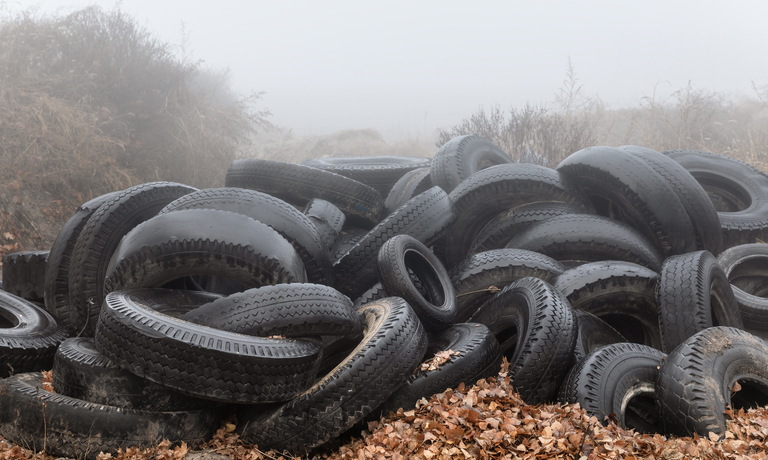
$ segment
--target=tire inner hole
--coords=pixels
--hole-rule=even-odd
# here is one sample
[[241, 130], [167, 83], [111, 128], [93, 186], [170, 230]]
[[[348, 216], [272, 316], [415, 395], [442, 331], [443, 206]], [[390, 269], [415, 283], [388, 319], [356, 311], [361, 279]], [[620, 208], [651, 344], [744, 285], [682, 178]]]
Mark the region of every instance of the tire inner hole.
[[733, 410], [757, 408], [768, 405], [768, 383], [760, 380], [744, 378], [735, 380], [742, 387], [739, 391], [730, 393], [731, 406]]
[[[435, 269], [429, 261], [416, 251], [407, 250], [404, 254], [404, 259], [405, 265], [414, 286], [425, 299], [430, 303], [437, 306], [441, 306], [445, 304], [445, 293], [440, 279]], [[418, 280], [418, 285], [413, 279]]]
[[4, 310], [0, 310], [0, 329], [6, 329], [13, 328], [19, 325], [19, 320], [15, 316]]
[[722, 177], [712, 175], [700, 172], [695, 172], [691, 174], [702, 186], [712, 202], [717, 212], [738, 212], [746, 209], [753, 204], [748, 192], [737, 184]]

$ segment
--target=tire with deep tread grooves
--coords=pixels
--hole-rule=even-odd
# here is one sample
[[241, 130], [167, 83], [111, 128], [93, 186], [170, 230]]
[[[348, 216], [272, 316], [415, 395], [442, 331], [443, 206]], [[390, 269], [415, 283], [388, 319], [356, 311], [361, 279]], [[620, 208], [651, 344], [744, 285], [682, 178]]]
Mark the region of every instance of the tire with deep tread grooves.
[[602, 261], [582, 265], [566, 271], [555, 280], [554, 286], [565, 295], [574, 309], [586, 311], [600, 318], [626, 337], [628, 341], [645, 345], [662, 350], [662, 341], [658, 323], [659, 313], [656, 292], [659, 274], [647, 268], [633, 263], [621, 261]]
[[285, 401], [294, 397], [312, 385], [319, 365], [321, 346], [319, 341], [304, 339], [286, 339], [254, 337], [201, 326], [174, 317], [161, 311], [173, 306], [183, 294], [178, 291], [161, 289], [134, 289], [113, 292], [108, 295], [96, 329], [95, 342], [97, 349], [122, 368], [148, 380], [174, 389], [189, 395], [223, 402], [258, 403]]
[[44, 304], [45, 276], [50, 251], [21, 251], [2, 255], [2, 289], [27, 300], [40, 304]]
[[425, 364], [439, 352], [451, 352], [449, 359], [433, 368], [420, 368], [408, 377], [407, 381], [380, 406], [372, 413], [387, 416], [390, 411], [395, 412], [400, 408], [411, 410], [419, 399], [426, 398], [450, 388], [457, 388], [462, 382], [467, 386], [472, 386], [480, 379], [498, 375], [502, 359], [502, 354], [498, 341], [487, 326], [477, 323], [457, 323], [430, 338]]
[[290, 243], [272, 228], [247, 216], [232, 212], [207, 209], [191, 209], [177, 211], [157, 216], [139, 225], [125, 236], [116, 250], [105, 273], [104, 293], [130, 288], [158, 288], [171, 281], [194, 275], [215, 276], [235, 282], [244, 289], [284, 283], [307, 282], [304, 266], [298, 253]]
[[135, 186], [117, 193], [104, 202], [90, 217], [80, 232], [71, 255], [68, 279], [70, 324], [70, 332], [74, 335], [92, 336], [101, 306], [104, 299], [104, 281], [108, 264], [123, 236], [140, 224], [156, 215], [161, 209], [172, 201], [197, 189], [185, 185], [169, 182], [153, 182]]
[[722, 235], [721, 224], [716, 210], [707, 193], [698, 181], [680, 164], [660, 152], [648, 148], [631, 145], [626, 145], [619, 148], [641, 159], [668, 182], [672, 187], [690, 217], [695, 233], [697, 250], [707, 250], [715, 254], [719, 254], [722, 248]]
[[328, 201], [316, 198], [312, 198], [308, 203], [304, 209], [304, 213], [313, 224], [321, 238], [325, 242], [326, 246], [330, 251], [342, 229], [346, 220], [344, 213], [337, 207]]
[[427, 349], [427, 335], [413, 310], [404, 300], [394, 297], [388, 297], [365, 305], [358, 310], [365, 320], [365, 336], [355, 349], [331, 371], [306, 391], [287, 403], [277, 408], [266, 410], [255, 407], [244, 409], [238, 418], [241, 437], [245, 442], [258, 445], [261, 450], [287, 451], [294, 455], [302, 455], [352, 427], [385, 401], [406, 380], [422, 361]]
[[666, 257], [696, 250], [696, 238], [690, 238], [696, 234], [690, 217], [671, 184], [643, 160], [626, 151], [609, 147], [590, 147], [571, 154], [555, 168], [592, 199], [598, 214], [619, 219], [639, 231]]
[[463, 181], [478, 171], [495, 165], [512, 163], [510, 156], [490, 141], [477, 135], [465, 135], [453, 138], [444, 144], [434, 156], [430, 166], [430, 176], [434, 185], [440, 186], [447, 192], [451, 192]]
[[79, 206], [77, 210], [62, 227], [51, 247], [49, 256], [44, 284], [45, 288], [44, 296], [45, 308], [57, 321], [60, 326], [66, 330], [73, 331], [70, 319], [69, 278], [69, 271], [72, 254], [80, 233], [93, 213], [103, 204], [120, 192], [112, 192], [97, 197]]
[[574, 363], [578, 363], [590, 353], [600, 347], [616, 343], [627, 342], [626, 338], [613, 327], [598, 317], [586, 311], [574, 309], [574, 313], [577, 321], [577, 338], [573, 353], [574, 359]]
[[425, 167], [412, 170], [404, 175], [392, 186], [385, 199], [385, 212], [390, 214], [410, 199], [434, 186], [430, 178], [430, 167]]
[[334, 264], [338, 263], [339, 259], [344, 255], [362, 239], [368, 232], [368, 230], [358, 227], [350, 227], [342, 229], [331, 248], [331, 254]]
[[718, 255], [718, 262], [730, 282], [746, 330], [763, 338], [768, 338], [768, 275], [768, 244], [760, 243], [733, 246]]
[[570, 305], [564, 296], [548, 283], [540, 279], [531, 277], [521, 279], [507, 286], [479, 308], [468, 321], [484, 324], [493, 332], [510, 364], [509, 371], [510, 382], [527, 404], [539, 404], [554, 400], [559, 387], [568, 372], [577, 333], [575, 319]]
[[364, 236], [335, 263], [336, 288], [351, 298], [356, 298], [378, 281], [377, 256], [380, 248], [388, 239], [401, 234], [409, 235], [428, 246], [452, 223], [454, 215], [448, 195], [438, 187], [434, 187], [410, 200], [384, 219]]
[[16, 373], [50, 369], [57, 347], [67, 336], [66, 331], [59, 327], [53, 317], [40, 307], [26, 300], [7, 292], [0, 290], [0, 378]]
[[332, 172], [356, 180], [377, 190], [383, 197], [387, 195], [395, 183], [405, 174], [417, 168], [421, 168], [430, 166], [431, 159], [427, 158], [411, 156], [395, 156], [380, 155], [376, 156], [338, 157], [315, 158], [305, 161], [301, 164]]
[[527, 277], [535, 277], [551, 283], [566, 269], [562, 264], [547, 256], [535, 252], [517, 249], [496, 249], [474, 254], [448, 272], [457, 296], [457, 313], [454, 321], [458, 323], [464, 322], [484, 303], [503, 288], [515, 281]]
[[731, 157], [714, 153], [692, 150], [670, 150], [663, 153], [683, 166], [702, 186], [709, 196], [717, 210], [722, 229], [723, 243], [722, 250], [736, 245], [768, 240], [768, 175], [751, 165]]
[[658, 368], [666, 355], [660, 351], [651, 347], [632, 343], [616, 343], [598, 348], [572, 369], [562, 387], [559, 398], [562, 403], [579, 403], [582, 408], [606, 425], [613, 415], [620, 426], [625, 429], [634, 429], [638, 433], [656, 434], [659, 430], [658, 410], [655, 395], [655, 385], [658, 375]]
[[306, 216], [291, 205], [270, 195], [256, 191], [236, 188], [222, 188], [218, 189], [206, 189], [190, 193], [173, 201], [161, 210], [157, 215], [161, 215], [180, 210], [197, 209], [214, 209], [242, 214], [267, 225], [275, 230], [292, 244], [303, 261], [309, 282], [322, 284], [333, 285], [333, 274], [331, 257], [326, 245], [321, 239], [314, 225]]
[[256, 190], [275, 196], [295, 205], [304, 206], [313, 198], [319, 198], [331, 202], [345, 213], [348, 223], [370, 228], [379, 222], [384, 206], [382, 195], [374, 189], [353, 179], [328, 171], [306, 166], [277, 161], [256, 159], [241, 159], [233, 162], [226, 173], [225, 187], [236, 187]]
[[[734, 411], [768, 405], [768, 346], [766, 342], [742, 330], [726, 327], [712, 327], [704, 330], [687, 339], [671, 352], [661, 366], [656, 386], [656, 395], [660, 409], [660, 416], [663, 433], [681, 436], [708, 436], [711, 432], [722, 437], [728, 429], [728, 420], [725, 412], [729, 407]], [[739, 383], [740, 389], [734, 384]]]
[[457, 218], [444, 238], [439, 241], [436, 251], [449, 269], [466, 258], [477, 235], [488, 222], [501, 213], [515, 207], [536, 202], [553, 202], [569, 204], [587, 213], [592, 210], [590, 201], [577, 189], [573, 187], [554, 170], [539, 165], [514, 163], [494, 166], [482, 170], [469, 177], [449, 194]]
[[550, 218], [566, 214], [580, 213], [579, 209], [567, 204], [542, 202], [520, 206], [506, 211], [489, 221], [478, 234], [471, 246], [469, 253], [473, 254], [493, 249], [503, 249], [511, 239], [534, 224]]
[[159, 411], [171, 411], [203, 408], [204, 405], [211, 406], [211, 402], [190, 397], [158, 384], [148, 381], [120, 368], [95, 348], [94, 339], [90, 337], [73, 337], [65, 340], [59, 347], [54, 358], [52, 373], [53, 390], [58, 394], [92, 403], [138, 410]]
[[330, 336], [359, 337], [364, 329], [360, 315], [355, 311], [351, 300], [330, 286], [311, 284], [295, 283], [260, 287], [233, 294], [203, 305], [179, 317], [197, 324], [235, 333], [264, 337], [277, 336], [292, 338]]
[[15, 375], [4, 381], [0, 394], [0, 435], [7, 440], [38, 452], [45, 452], [56, 457], [96, 459], [101, 451], [116, 455], [118, 450], [133, 447], [145, 448], [154, 446], [166, 439], [175, 444], [186, 443], [192, 450], [210, 439], [218, 428], [222, 417], [218, 409], [212, 408], [182, 411], [141, 411], [91, 403], [44, 390], [42, 373], [25, 373]]
[[707, 251], [698, 251], [671, 257], [665, 260], [661, 270], [657, 287], [657, 299], [659, 307], [659, 320], [663, 350], [668, 353], [689, 337], [707, 328], [714, 326], [724, 326], [744, 329], [744, 323], [730, 284], [724, 272], [713, 255]]
[[559, 261], [569, 268], [586, 263], [604, 260], [620, 260], [636, 263], [658, 271], [663, 261], [663, 257], [655, 248], [640, 232], [625, 224], [603, 216], [582, 214], [566, 214], [545, 220], [533, 225], [507, 242], [507, 248], [518, 248], [542, 253]]
[[[436, 332], [445, 329], [453, 322], [457, 312], [456, 295], [448, 273], [440, 261], [425, 245], [409, 235], [396, 235], [381, 246], [378, 254], [379, 280], [387, 295], [401, 297], [413, 308], [427, 331]], [[422, 290], [413, 283], [413, 278], [419, 279]]]

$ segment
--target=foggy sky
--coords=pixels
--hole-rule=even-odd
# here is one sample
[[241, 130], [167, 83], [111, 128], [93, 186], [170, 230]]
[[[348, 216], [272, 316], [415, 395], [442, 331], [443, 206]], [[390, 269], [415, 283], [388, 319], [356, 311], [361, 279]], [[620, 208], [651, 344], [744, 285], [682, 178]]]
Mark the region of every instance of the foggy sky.
[[[693, 86], [731, 94], [750, 94], [753, 80], [760, 87], [768, 86], [768, 1], [756, 0], [722, 2], [698, 0], [625, 2], [609, 1], [390, 1], [386, 2], [336, 1], [266, 1], [124, 0], [120, 6], [158, 37], [179, 47], [186, 40], [186, 53], [215, 69], [230, 68], [233, 87], [242, 93], [265, 91], [261, 107], [272, 111], [271, 121], [298, 134], [322, 134], [348, 128], [376, 128], [388, 137], [421, 136], [461, 121], [480, 107], [551, 103], [564, 80], [569, 57], [586, 94], [598, 96], [612, 108], [637, 105], [642, 97], [651, 96], [655, 88], [662, 97], [692, 82]], [[23, 8], [36, 3], [42, 12], [68, 12], [94, 3], [110, 10], [116, 4], [114, 0], [45, 0], [32, 2], [6, 2]]]

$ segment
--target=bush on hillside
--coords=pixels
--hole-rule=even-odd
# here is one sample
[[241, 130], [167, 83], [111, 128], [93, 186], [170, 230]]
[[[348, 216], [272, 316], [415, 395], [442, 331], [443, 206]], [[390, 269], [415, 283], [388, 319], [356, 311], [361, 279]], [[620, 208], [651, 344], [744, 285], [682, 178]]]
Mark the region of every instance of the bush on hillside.
[[7, 230], [19, 230], [28, 225], [18, 220], [19, 213], [36, 222], [36, 210], [21, 207], [27, 202], [40, 202], [39, 197], [30, 197], [29, 193], [46, 193], [59, 206], [49, 212], [68, 216], [73, 207], [92, 197], [139, 183], [158, 180], [176, 181], [197, 187], [222, 186], [226, 169], [257, 128], [268, 126], [267, 112], [255, 110], [259, 94], [243, 99], [232, 94], [224, 74], [203, 70], [201, 65], [177, 56], [171, 46], [156, 39], [133, 19], [118, 9], [105, 11], [97, 7], [89, 7], [67, 15], [39, 16], [32, 12], [4, 14], [0, 20], [0, 163], [0, 205], [4, 217], [0, 226]]

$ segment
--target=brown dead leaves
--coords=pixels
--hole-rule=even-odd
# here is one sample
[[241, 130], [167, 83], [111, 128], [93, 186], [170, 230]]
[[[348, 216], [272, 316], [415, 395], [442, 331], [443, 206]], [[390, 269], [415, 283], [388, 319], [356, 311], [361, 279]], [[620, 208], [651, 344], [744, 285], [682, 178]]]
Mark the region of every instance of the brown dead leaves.
[[343, 446], [335, 453], [325, 457], [330, 460], [353, 459], [401, 459], [405, 458], [450, 459], [530, 459], [555, 458], [591, 459], [728, 458], [768, 458], [768, 410], [743, 412], [733, 415], [734, 423], [724, 439], [688, 438], [669, 438], [659, 435], [642, 435], [630, 430], [624, 430], [612, 423], [604, 427], [597, 418], [588, 415], [577, 405], [526, 405], [509, 384], [509, 378], [480, 380], [476, 386], [469, 388], [463, 386], [434, 396], [411, 411], [399, 411], [395, 417], [370, 424], [371, 433], [362, 440]]
[[444, 350], [436, 353], [435, 356], [423, 362], [420, 366], [417, 371], [422, 371], [424, 372], [437, 370], [441, 365], [450, 360], [452, 356], [457, 356], [461, 353], [451, 350]]
[[[342, 446], [334, 453], [317, 455], [312, 459], [348, 460], [423, 458], [431, 460], [456, 459], [532, 459], [564, 458], [586, 460], [599, 459], [740, 459], [744, 458], [768, 460], [768, 408], [729, 411], [729, 431], [723, 436], [666, 437], [658, 434], [644, 435], [620, 428], [613, 423], [603, 426], [597, 418], [590, 416], [576, 404], [564, 405], [557, 404], [532, 406], [525, 404], [511, 386], [507, 377], [483, 380], [471, 387], [461, 386], [420, 401], [414, 409], [369, 424], [370, 433], [361, 439]], [[224, 455], [234, 460], [288, 460], [292, 458], [272, 451], [264, 452], [243, 443], [235, 432], [235, 420], [227, 420], [202, 450], [193, 453], [209, 452]], [[185, 444], [174, 446], [166, 440], [156, 447], [147, 449], [130, 448], [113, 454], [101, 454], [98, 460], [180, 460], [192, 453]], [[0, 440], [0, 460], [40, 459], [48, 460], [52, 457], [31, 452]]]

